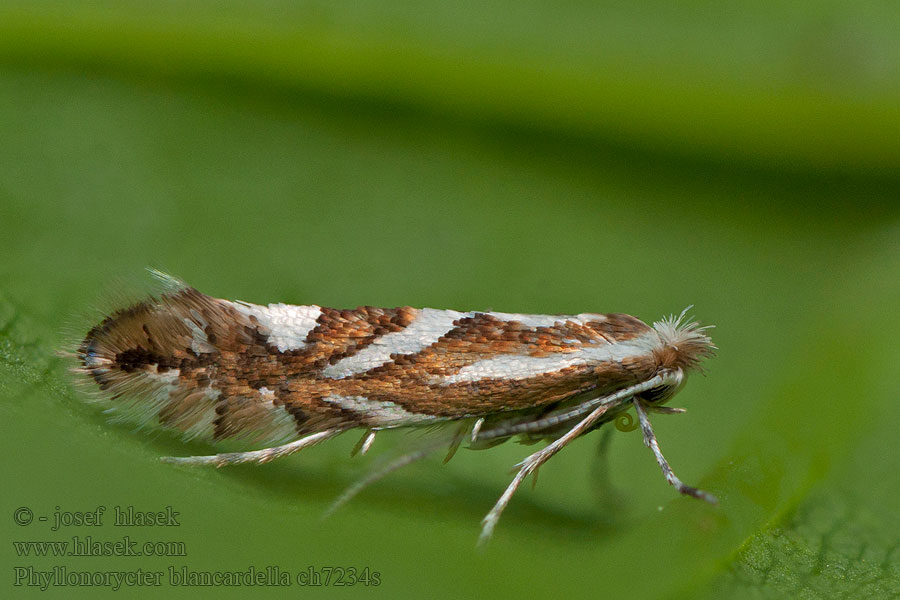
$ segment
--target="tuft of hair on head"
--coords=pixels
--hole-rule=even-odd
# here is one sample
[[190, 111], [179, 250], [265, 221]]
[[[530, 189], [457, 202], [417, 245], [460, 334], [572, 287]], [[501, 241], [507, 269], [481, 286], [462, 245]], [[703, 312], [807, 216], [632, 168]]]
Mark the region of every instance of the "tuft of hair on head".
[[683, 370], [695, 368], [702, 371], [698, 365], [701, 361], [714, 355], [717, 348], [712, 342], [706, 331], [714, 327], [713, 325], [702, 326], [690, 317], [686, 318], [686, 314], [694, 305], [689, 305], [677, 316], [671, 315], [653, 323], [653, 328], [657, 333], [662, 343], [660, 347], [656, 349], [654, 353], [661, 366], [668, 368], [679, 368]]

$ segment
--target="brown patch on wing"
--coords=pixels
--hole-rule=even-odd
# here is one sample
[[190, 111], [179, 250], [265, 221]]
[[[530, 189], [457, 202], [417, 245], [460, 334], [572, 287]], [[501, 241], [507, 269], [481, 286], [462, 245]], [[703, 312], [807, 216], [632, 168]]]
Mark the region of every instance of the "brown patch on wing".
[[417, 316], [418, 310], [408, 306], [395, 308], [381, 308], [365, 306], [350, 310], [340, 310], [324, 308], [317, 321], [318, 325], [308, 335], [306, 339], [307, 343], [315, 343], [316, 365], [322, 368], [327, 364], [334, 364], [340, 360], [350, 356], [369, 345], [381, 336], [400, 331], [407, 327]]
[[297, 432], [302, 435], [336, 427], [351, 427], [360, 424], [362, 420], [362, 416], [334, 404], [326, 402], [322, 399], [328, 395], [312, 386], [308, 393], [313, 395], [284, 392], [281, 397], [286, 408], [296, 416], [302, 414], [302, 418], [297, 419]]
[[394, 308], [363, 307], [341, 310], [323, 307], [315, 328], [308, 333], [305, 341], [308, 345], [303, 348], [280, 353], [279, 362], [293, 373], [318, 371], [358, 352], [385, 334], [401, 331], [412, 323], [419, 311], [409, 306]]
[[634, 317], [630, 315], [622, 313], [612, 313], [604, 315], [606, 319], [589, 322], [585, 325], [611, 343], [626, 341], [637, 337], [651, 330], [651, 327]]

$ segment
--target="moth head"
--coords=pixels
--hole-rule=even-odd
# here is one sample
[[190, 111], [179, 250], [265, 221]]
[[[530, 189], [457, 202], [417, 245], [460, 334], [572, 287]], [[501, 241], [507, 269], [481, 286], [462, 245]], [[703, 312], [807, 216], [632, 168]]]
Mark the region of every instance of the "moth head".
[[716, 347], [705, 332], [714, 326], [700, 326], [698, 322], [684, 318], [691, 305], [677, 316], [671, 315], [654, 323], [653, 327], [660, 339], [660, 343], [654, 351], [655, 357], [660, 367], [666, 369], [678, 369], [684, 371], [699, 367], [701, 361], [715, 354]]

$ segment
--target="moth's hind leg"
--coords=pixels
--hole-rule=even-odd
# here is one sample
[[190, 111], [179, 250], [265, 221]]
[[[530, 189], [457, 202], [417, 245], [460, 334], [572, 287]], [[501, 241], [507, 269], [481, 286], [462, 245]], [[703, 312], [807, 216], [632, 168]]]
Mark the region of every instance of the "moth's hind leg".
[[206, 456], [166, 457], [160, 458], [165, 462], [187, 465], [212, 465], [219, 467], [227, 465], [251, 462], [264, 463], [279, 457], [285, 456], [339, 435], [345, 429], [328, 429], [283, 445], [251, 451], [235, 453], [224, 453]]

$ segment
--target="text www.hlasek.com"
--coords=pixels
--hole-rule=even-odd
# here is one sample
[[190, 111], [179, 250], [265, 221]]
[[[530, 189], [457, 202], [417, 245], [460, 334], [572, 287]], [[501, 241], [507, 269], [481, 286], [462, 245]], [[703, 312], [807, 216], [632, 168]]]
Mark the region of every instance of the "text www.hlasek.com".
[[79, 537], [74, 535], [71, 540], [61, 541], [14, 541], [13, 546], [18, 557], [43, 557], [50, 556], [54, 557], [99, 556], [187, 556], [186, 545], [183, 541], [148, 541], [142, 543], [132, 539], [127, 535], [116, 541], [102, 541], [94, 540], [92, 536]]

